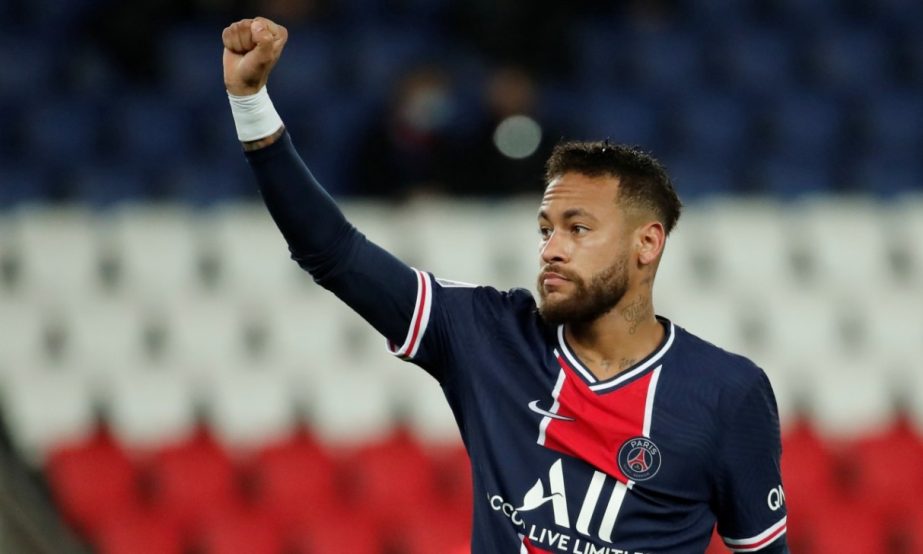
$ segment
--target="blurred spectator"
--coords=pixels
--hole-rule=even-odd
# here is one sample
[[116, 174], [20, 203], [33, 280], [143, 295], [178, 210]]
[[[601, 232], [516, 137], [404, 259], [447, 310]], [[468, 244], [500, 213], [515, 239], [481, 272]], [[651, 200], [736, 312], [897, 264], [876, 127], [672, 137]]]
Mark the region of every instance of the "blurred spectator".
[[554, 145], [563, 135], [555, 126], [537, 116], [538, 88], [531, 76], [520, 67], [504, 66], [494, 70], [485, 83], [483, 94], [483, 102], [487, 117], [468, 142], [458, 153], [460, 157], [460, 170], [450, 182], [451, 192], [459, 195], [498, 196], [520, 193], [537, 192], [542, 189], [544, 163]]
[[429, 66], [422, 66], [413, 70], [400, 80], [383, 113], [375, 117], [361, 140], [355, 165], [356, 183], [354, 189], [358, 195], [401, 197], [417, 192], [442, 190], [451, 178], [452, 170], [453, 144], [451, 124], [456, 108], [449, 76], [439, 69]]

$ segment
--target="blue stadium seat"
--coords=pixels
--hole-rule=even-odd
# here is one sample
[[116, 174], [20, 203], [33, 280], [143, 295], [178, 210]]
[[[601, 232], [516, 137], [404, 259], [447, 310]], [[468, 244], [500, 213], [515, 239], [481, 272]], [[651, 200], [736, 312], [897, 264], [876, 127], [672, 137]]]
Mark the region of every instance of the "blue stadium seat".
[[129, 165], [116, 166], [107, 164], [95, 165], [85, 165], [79, 170], [74, 182], [74, 194], [77, 200], [81, 201], [96, 209], [107, 209], [131, 202], [140, 202], [151, 199], [154, 194], [154, 187], [149, 176], [135, 166]]
[[693, 33], [674, 29], [644, 30], [631, 38], [626, 46], [631, 53], [629, 62], [636, 84], [652, 92], [673, 92], [677, 87], [688, 88], [695, 88], [706, 82], [705, 67], [702, 48], [702, 38]]
[[22, 100], [33, 98], [35, 94], [41, 94], [49, 88], [55, 75], [54, 54], [50, 45], [39, 37], [29, 33], [18, 33], [12, 30], [0, 39], [0, 67], [5, 68], [0, 74], [0, 100], [7, 102], [17, 99]]
[[121, 160], [154, 168], [179, 162], [191, 154], [191, 137], [188, 114], [178, 106], [171, 105], [162, 98], [145, 96], [133, 96], [118, 104], [110, 115], [114, 141], [117, 146]]
[[898, 197], [906, 193], [923, 194], [923, 163], [918, 155], [909, 153], [899, 154], [885, 152], [879, 155], [871, 155], [856, 161], [851, 175], [854, 180], [854, 186], [861, 191], [886, 198]]
[[24, 167], [12, 167], [3, 165], [0, 169], [0, 210], [12, 208], [26, 203], [38, 203], [46, 200], [50, 193], [47, 180], [40, 170], [32, 166]]
[[582, 24], [575, 33], [575, 45], [577, 74], [580, 81], [588, 83], [624, 85], [630, 49], [626, 48], [627, 36], [623, 26], [619, 26], [617, 22], [609, 20], [594, 20]]
[[341, 58], [343, 50], [335, 46], [337, 42], [335, 37], [331, 37], [329, 33], [315, 28], [296, 28], [290, 30], [289, 38], [285, 48], [285, 63], [280, 63], [274, 68], [271, 82], [268, 87], [275, 102], [290, 103], [308, 103], [312, 97], [326, 92], [336, 87], [343, 67]]
[[813, 158], [820, 157], [828, 158], [837, 148], [843, 138], [843, 128], [844, 124], [842, 107], [833, 97], [808, 93], [794, 92], [777, 99], [767, 112], [771, 129], [772, 139], [768, 149], [776, 153], [791, 157]]
[[758, 164], [756, 177], [762, 186], [764, 192], [785, 199], [790, 199], [819, 194], [827, 194], [835, 192], [836, 183], [829, 167], [823, 160], [808, 161], [800, 158], [794, 159], [782, 157], [777, 157], [764, 160]]
[[911, 89], [907, 90], [892, 91], [872, 96], [869, 101], [869, 105], [863, 116], [866, 135], [866, 151], [874, 154], [895, 153], [918, 154], [923, 146], [923, 96]]
[[724, 165], [717, 160], [704, 160], [693, 157], [678, 156], [674, 158], [668, 158], [664, 162], [679, 196], [685, 201], [693, 201], [708, 197], [732, 194], [742, 191], [743, 185], [739, 180], [737, 169], [730, 159]]
[[27, 124], [24, 128], [26, 152], [32, 160], [41, 165], [61, 165], [70, 166], [91, 161], [97, 156], [102, 134], [102, 128], [99, 108], [94, 102], [75, 97], [71, 98], [61, 98], [32, 108], [26, 115], [24, 120]]
[[790, 31], [753, 26], [740, 28], [732, 30], [727, 39], [726, 50], [723, 55], [729, 84], [757, 93], [778, 93], [792, 87], [797, 77], [796, 53], [797, 43], [797, 36]]
[[256, 189], [246, 179], [250, 177], [243, 162], [234, 167], [223, 164], [207, 164], [191, 162], [183, 164], [169, 172], [166, 190], [171, 199], [198, 208], [207, 208], [223, 202], [239, 200], [247, 196], [252, 196]]
[[813, 63], [813, 80], [820, 86], [837, 92], [856, 92], [886, 88], [894, 77], [894, 49], [886, 36], [874, 30], [849, 26], [841, 26], [823, 30], [810, 47], [810, 56]]
[[391, 89], [393, 84], [401, 75], [414, 67], [441, 59], [444, 54], [443, 42], [425, 29], [401, 25], [377, 25], [364, 28], [362, 32], [350, 40], [344, 40], [342, 44], [348, 44], [354, 47], [345, 53], [350, 57], [349, 65], [354, 73], [351, 75], [354, 86], [371, 93], [387, 94]]
[[677, 115], [673, 122], [679, 143], [677, 147], [690, 154], [710, 160], [733, 159], [746, 154], [749, 143], [752, 139], [753, 120], [747, 103], [737, 96], [711, 91], [693, 92], [683, 91]]
[[227, 102], [223, 82], [221, 60], [222, 47], [220, 41], [221, 27], [209, 25], [194, 26], [189, 25], [174, 27], [162, 40], [161, 60], [164, 70], [164, 86], [174, 97], [190, 101]]
[[641, 95], [602, 90], [591, 93], [586, 97], [578, 100], [576, 104], [579, 127], [583, 133], [583, 138], [597, 140], [608, 138], [616, 143], [624, 143], [641, 146], [646, 149], [658, 149], [664, 142], [662, 127], [656, 104]]

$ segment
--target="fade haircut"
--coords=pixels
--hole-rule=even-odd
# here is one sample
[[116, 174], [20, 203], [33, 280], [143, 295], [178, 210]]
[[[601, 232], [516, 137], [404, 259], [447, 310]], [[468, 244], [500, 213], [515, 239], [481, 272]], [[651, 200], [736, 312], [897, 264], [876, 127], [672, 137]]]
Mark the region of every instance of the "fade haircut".
[[649, 154], [635, 147], [612, 144], [607, 141], [579, 141], [561, 142], [555, 146], [546, 164], [546, 184], [570, 171], [590, 177], [611, 176], [619, 179], [617, 200], [627, 207], [649, 211], [663, 224], [666, 234], [670, 233], [679, 219], [682, 209], [682, 204], [664, 167]]

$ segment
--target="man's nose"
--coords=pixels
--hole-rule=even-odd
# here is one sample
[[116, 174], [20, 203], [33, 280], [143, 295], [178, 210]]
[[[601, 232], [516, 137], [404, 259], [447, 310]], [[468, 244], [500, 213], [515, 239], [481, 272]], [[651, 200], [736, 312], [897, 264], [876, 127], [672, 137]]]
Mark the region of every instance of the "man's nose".
[[540, 252], [543, 263], [547, 264], [555, 262], [561, 263], [568, 261], [569, 257], [567, 244], [565, 239], [556, 232], [553, 232], [547, 240], [541, 245]]

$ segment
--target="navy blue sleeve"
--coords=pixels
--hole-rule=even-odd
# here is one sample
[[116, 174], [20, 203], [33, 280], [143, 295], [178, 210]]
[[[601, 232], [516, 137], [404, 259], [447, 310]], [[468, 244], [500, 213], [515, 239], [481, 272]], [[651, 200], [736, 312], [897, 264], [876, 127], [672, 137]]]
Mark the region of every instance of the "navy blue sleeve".
[[[276, 142], [264, 148], [247, 152], [246, 156], [255, 175], [262, 196], [273, 219], [287, 242], [293, 259], [314, 277], [316, 282], [331, 291], [358, 313], [393, 344], [405, 345], [413, 335], [415, 323], [419, 326], [421, 297], [426, 291], [423, 280], [425, 274], [413, 269], [370, 241], [349, 223], [335, 202], [315, 179], [297, 153], [286, 131]], [[438, 380], [437, 367], [426, 367]]]
[[724, 431], [720, 445], [715, 506], [718, 523], [718, 531], [727, 547], [734, 552], [756, 552], [778, 554], [786, 553], [786, 512], [784, 492], [782, 486], [780, 465], [781, 447], [779, 422], [775, 398], [766, 374], [754, 366], [750, 366], [755, 373], [748, 390], [735, 400], [723, 419]]

